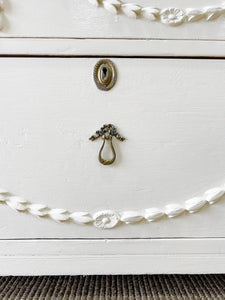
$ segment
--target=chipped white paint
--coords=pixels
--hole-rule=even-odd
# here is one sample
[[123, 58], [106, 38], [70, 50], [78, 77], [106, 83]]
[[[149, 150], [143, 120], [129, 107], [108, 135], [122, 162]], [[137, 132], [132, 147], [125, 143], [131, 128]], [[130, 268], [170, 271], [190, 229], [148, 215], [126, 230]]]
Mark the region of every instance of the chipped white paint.
[[136, 19], [137, 18], [144, 18], [151, 21], [158, 21], [164, 24], [172, 26], [176, 26], [186, 22], [196, 22], [203, 19], [206, 21], [214, 20], [225, 14], [225, 5], [221, 6], [204, 7], [199, 9], [193, 8], [189, 8], [183, 9], [174, 7], [162, 8], [148, 7], [144, 7], [131, 3], [126, 3], [121, 0], [87, 0], [92, 4], [96, 6], [101, 6], [108, 11], [113, 14], [124, 13], [127, 17]]
[[104, 210], [93, 213], [85, 212], [70, 212], [65, 209], [57, 208], [50, 208], [42, 204], [33, 204], [20, 197], [10, 195], [5, 189], [0, 189], [0, 202], [19, 212], [27, 212], [38, 217], [49, 217], [54, 220], [60, 222], [74, 221], [74, 223], [83, 224], [93, 223], [94, 227], [105, 229], [110, 229], [115, 227], [119, 222], [127, 224], [133, 224], [142, 221], [143, 219], [150, 222], [155, 221], [164, 216], [172, 218], [182, 215], [185, 211], [189, 213], [194, 213], [198, 211], [207, 204], [213, 204], [223, 196], [225, 192], [224, 186], [208, 190], [202, 197], [196, 197], [186, 201], [183, 205], [177, 204], [169, 204], [164, 207], [164, 209], [156, 208], [147, 208], [142, 211], [128, 211], [118, 212], [111, 210]]

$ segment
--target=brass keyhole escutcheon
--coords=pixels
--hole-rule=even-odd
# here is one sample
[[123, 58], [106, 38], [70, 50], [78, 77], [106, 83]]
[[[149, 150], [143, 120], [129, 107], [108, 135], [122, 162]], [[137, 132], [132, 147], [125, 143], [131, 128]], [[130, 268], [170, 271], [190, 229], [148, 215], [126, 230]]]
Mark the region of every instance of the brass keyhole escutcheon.
[[98, 61], [94, 68], [94, 75], [93, 73], [94, 80], [97, 86], [100, 90], [107, 91], [111, 89], [115, 84], [116, 83], [117, 75], [116, 69], [114, 64], [111, 60], [107, 59], [103, 59], [99, 61]]
[[[110, 124], [107, 125], [103, 125], [100, 130], [96, 131], [96, 133], [89, 138], [91, 141], [95, 141], [97, 139], [101, 137], [103, 140], [103, 142], [99, 152], [98, 159], [101, 164], [105, 165], [109, 165], [113, 164], [116, 159], [116, 153], [113, 144], [113, 137], [121, 141], [123, 141], [126, 139], [120, 135], [117, 131], [116, 127], [114, 125]], [[102, 153], [105, 146], [106, 141], [108, 142], [112, 153], [112, 159], [107, 160], [102, 157]]]

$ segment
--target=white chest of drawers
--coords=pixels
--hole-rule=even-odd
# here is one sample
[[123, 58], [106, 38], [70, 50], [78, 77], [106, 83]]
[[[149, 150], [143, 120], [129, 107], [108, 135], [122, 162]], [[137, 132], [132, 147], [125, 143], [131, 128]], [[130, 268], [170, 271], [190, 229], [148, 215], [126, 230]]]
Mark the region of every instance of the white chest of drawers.
[[[225, 44], [224, 39], [225, 7], [222, 1], [184, 1], [173, 0], [152, 1], [150, 8], [147, 0], [137, 5], [118, 0], [92, 1], [84, 0], [6, 1], [1, 4], [0, 63], [1, 102], [0, 135], [0, 180], [2, 187], [0, 191], [0, 275], [80, 274], [179, 273], [217, 273], [225, 271], [225, 207], [224, 196], [225, 188], [224, 161], [225, 143]], [[93, 76], [95, 64], [108, 57], [114, 64], [117, 75], [115, 85], [108, 91], [102, 91], [96, 86]], [[98, 160], [98, 154], [103, 141], [110, 146], [110, 139], [105, 138], [111, 133], [116, 159], [108, 166]], [[99, 137], [93, 143], [89, 138], [105, 124], [113, 124], [125, 140], [116, 139], [116, 131], [98, 132]], [[102, 160], [113, 158], [104, 149], [101, 154]]]

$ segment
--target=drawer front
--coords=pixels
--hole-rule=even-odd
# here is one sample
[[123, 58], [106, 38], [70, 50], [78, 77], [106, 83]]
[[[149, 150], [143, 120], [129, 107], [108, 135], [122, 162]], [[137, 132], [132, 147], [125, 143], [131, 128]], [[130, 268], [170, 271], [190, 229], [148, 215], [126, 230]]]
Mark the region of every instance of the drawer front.
[[[97, 58], [0, 58], [1, 104], [0, 133], [0, 184], [13, 195], [6, 195], [6, 205], [0, 203], [0, 238], [93, 237], [221, 237], [225, 237], [224, 220], [225, 203], [222, 197], [214, 206], [205, 205], [197, 214], [180, 213], [180, 207], [195, 211], [203, 205], [204, 199], [213, 201], [215, 193], [185, 204], [186, 200], [203, 195], [205, 191], [223, 185], [225, 164], [224, 156], [225, 146], [224, 130], [225, 126], [225, 70], [225, 60], [169, 59], [144, 59], [118, 58], [112, 59], [117, 68], [118, 78], [114, 87], [109, 91], [100, 91], [96, 86], [92, 77]], [[114, 124], [126, 141], [113, 140], [117, 158], [113, 165], [103, 165], [97, 159], [102, 140], [89, 141], [89, 137], [104, 124]], [[179, 215], [171, 219], [165, 216], [154, 222], [149, 223], [145, 220], [135, 223], [143, 216], [150, 220], [153, 213], [149, 208], [156, 208], [160, 211], [166, 212], [169, 217]], [[86, 223], [89, 217], [95, 220], [83, 226], [75, 223], [63, 210], [53, 210], [57, 208], [65, 209], [71, 212], [87, 212], [91, 214], [73, 214], [76, 222]], [[117, 215], [124, 221], [117, 224]], [[21, 196], [23, 200], [12, 196]], [[43, 204], [45, 208], [34, 204]], [[175, 206], [166, 206], [175, 202]], [[38, 214], [46, 216], [38, 218]], [[101, 230], [107, 227], [111, 230]]]
[[181, 39], [224, 40], [224, 32], [225, 12], [223, 0], [161, 0], [163, 1], [152, 0], [150, 4], [148, 0], [140, 0], [136, 1], [137, 5], [132, 5], [132, 0], [116, 0], [114, 5], [112, 0], [32, 0], [34, 1], [26, 0], [3, 0], [2, 10], [0, 17], [1, 37], [61, 37], [94, 38], [135, 38], [140, 39], [144, 38], [165, 39]]

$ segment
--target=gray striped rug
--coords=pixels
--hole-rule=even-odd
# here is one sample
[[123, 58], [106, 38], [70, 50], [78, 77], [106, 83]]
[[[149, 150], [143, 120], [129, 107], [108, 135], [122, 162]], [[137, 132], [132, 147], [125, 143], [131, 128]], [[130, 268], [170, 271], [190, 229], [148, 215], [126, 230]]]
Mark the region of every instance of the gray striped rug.
[[0, 277], [0, 300], [11, 299], [11, 300], [24, 299], [38, 299], [81, 300], [102, 300], [107, 299], [120, 300], [146, 300], [171, 300], [180, 299], [184, 300], [189, 299], [210, 299], [214, 300], [218, 299], [225, 300], [225, 275], [219, 275], [145, 275], [111, 276], [60, 276], [24, 277]]

